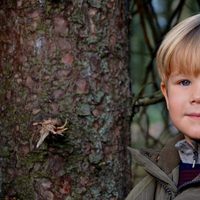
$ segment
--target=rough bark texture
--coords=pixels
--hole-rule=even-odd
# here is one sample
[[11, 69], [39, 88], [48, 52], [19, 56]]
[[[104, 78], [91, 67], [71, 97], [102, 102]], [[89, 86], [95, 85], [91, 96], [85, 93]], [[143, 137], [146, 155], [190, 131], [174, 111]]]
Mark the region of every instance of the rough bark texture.
[[[73, 200], [84, 199], [107, 200], [123, 199], [130, 186], [130, 165], [126, 147], [129, 141], [129, 112], [130, 108], [129, 85], [127, 66], [127, 42], [124, 0], [67, 0], [63, 1], [27, 0], [2, 0], [0, 7], [0, 107], [0, 191], [2, 199], [39, 200]], [[36, 122], [40, 122], [49, 118], [58, 119], [63, 123], [67, 117], [68, 127], [63, 136], [54, 135], [50, 134], [38, 149], [35, 145], [39, 139], [39, 132], [41, 127], [32, 125]]]

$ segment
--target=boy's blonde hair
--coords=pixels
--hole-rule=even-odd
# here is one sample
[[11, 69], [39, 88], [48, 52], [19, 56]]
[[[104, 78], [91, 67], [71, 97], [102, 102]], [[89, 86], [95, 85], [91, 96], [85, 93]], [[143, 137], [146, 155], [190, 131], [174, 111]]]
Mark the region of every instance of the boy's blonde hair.
[[185, 74], [191, 74], [198, 75], [200, 72], [200, 13], [184, 20], [171, 29], [161, 44], [157, 52], [156, 60], [158, 71], [163, 82], [167, 81], [172, 71], [178, 72]]

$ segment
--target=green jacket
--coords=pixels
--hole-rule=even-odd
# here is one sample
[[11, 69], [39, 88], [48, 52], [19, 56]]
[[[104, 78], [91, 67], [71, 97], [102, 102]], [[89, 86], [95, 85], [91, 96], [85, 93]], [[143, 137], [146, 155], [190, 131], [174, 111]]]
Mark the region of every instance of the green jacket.
[[195, 178], [192, 182], [185, 184], [182, 188], [177, 188], [178, 179], [179, 171], [179, 164], [180, 160], [177, 149], [176, 150], [175, 145], [179, 140], [183, 139], [183, 136], [179, 136], [174, 139], [168, 142], [168, 144], [158, 153], [147, 152], [143, 151], [143, 152], [130, 148], [129, 148], [132, 155], [135, 161], [139, 164], [143, 166], [148, 175], [140, 182], [133, 188], [125, 200], [200, 200], [200, 175]]

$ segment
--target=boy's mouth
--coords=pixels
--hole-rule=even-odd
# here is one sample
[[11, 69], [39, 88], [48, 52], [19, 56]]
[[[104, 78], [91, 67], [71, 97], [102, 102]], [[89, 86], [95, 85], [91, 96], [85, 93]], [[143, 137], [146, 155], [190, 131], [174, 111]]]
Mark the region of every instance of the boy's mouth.
[[200, 113], [188, 113], [190, 114], [186, 114], [185, 116], [193, 118], [200, 118]]

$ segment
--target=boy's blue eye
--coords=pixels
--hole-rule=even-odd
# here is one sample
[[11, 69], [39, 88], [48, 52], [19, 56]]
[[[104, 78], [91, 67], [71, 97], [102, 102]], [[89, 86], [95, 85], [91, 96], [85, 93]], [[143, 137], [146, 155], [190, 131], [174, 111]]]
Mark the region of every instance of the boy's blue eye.
[[179, 83], [180, 85], [185, 86], [189, 86], [191, 83], [191, 81], [187, 80], [181, 80]]

